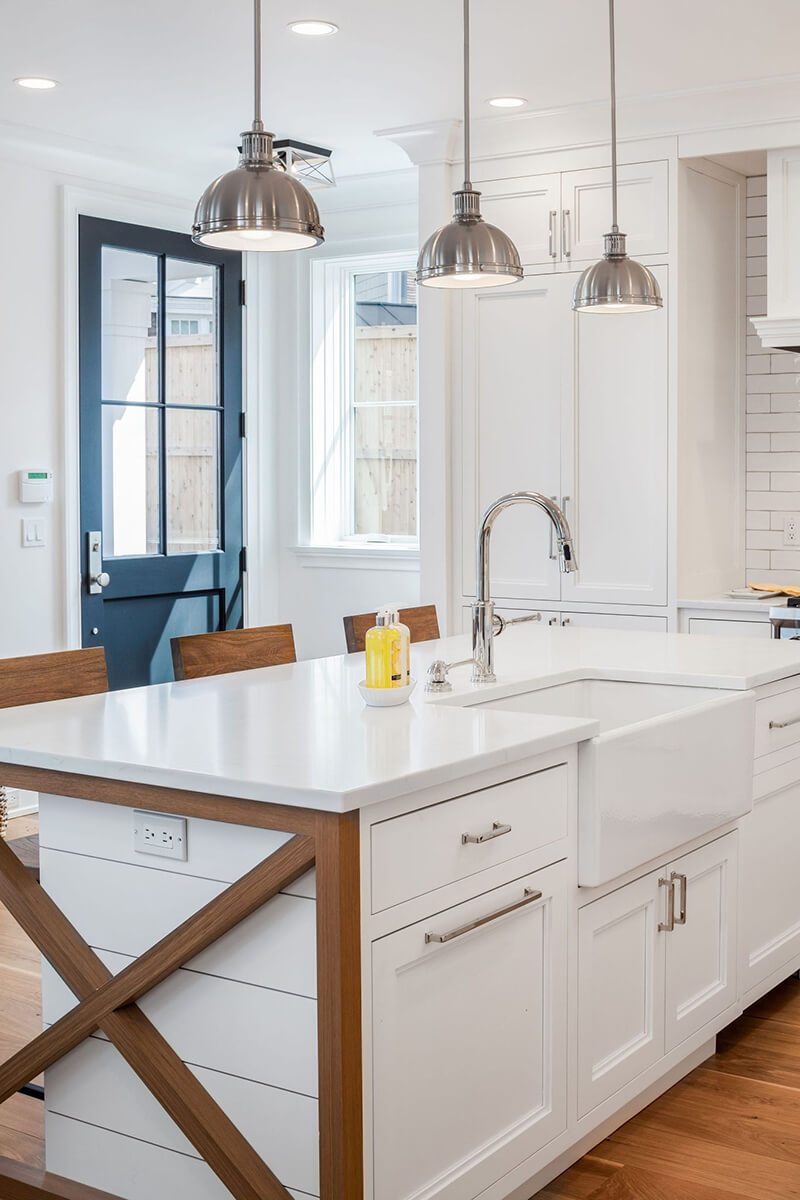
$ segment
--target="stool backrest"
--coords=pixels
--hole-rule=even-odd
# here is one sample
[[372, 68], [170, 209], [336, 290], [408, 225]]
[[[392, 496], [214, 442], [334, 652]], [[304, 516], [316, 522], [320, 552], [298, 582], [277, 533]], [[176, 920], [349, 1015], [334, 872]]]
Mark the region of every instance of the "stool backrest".
[[241, 629], [173, 638], [171, 644], [175, 680], [191, 679], [296, 662], [296, 657], [292, 626], [285, 624], [257, 628]]
[[[409, 627], [411, 642], [435, 640], [440, 637], [438, 618], [435, 605], [427, 605], [399, 610], [400, 621]], [[343, 618], [347, 648], [348, 653], [363, 651], [365, 647], [365, 636], [367, 631], [375, 625], [376, 613], [372, 612]]]
[[0, 708], [4, 708], [101, 693], [108, 691], [105, 651], [101, 646], [83, 649], [34, 655], [15, 658], [0, 659]]

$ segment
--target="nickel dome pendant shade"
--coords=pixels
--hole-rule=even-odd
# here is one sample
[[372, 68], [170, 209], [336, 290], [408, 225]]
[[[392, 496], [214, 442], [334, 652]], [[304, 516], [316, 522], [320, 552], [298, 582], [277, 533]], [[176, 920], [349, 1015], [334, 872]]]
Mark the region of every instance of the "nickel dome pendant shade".
[[254, 0], [255, 51], [254, 60], [254, 117], [251, 129], [241, 134], [240, 161], [237, 167], [214, 180], [203, 193], [197, 205], [192, 230], [192, 239], [196, 243], [239, 251], [290, 251], [313, 247], [325, 239], [317, 207], [311, 195], [299, 180], [287, 171], [273, 153], [273, 134], [265, 131], [261, 116], [261, 0]]
[[463, 188], [454, 193], [454, 214], [450, 222], [432, 234], [424, 244], [419, 254], [416, 277], [419, 284], [441, 288], [473, 288], [503, 285], [522, 279], [523, 272], [518, 252], [510, 238], [498, 228], [484, 221], [480, 209], [480, 193], [473, 188], [470, 179], [469, 23], [469, 0], [464, 0], [464, 153], [465, 177]]
[[645, 311], [663, 307], [663, 301], [658, 283], [651, 270], [627, 256], [626, 235], [619, 231], [617, 212], [618, 193], [617, 178], [617, 156], [614, 0], [609, 0], [610, 77], [611, 81], [612, 231], [604, 236], [604, 254], [602, 259], [585, 270], [575, 286], [572, 305], [573, 309], [583, 312], [603, 312], [607, 313]]

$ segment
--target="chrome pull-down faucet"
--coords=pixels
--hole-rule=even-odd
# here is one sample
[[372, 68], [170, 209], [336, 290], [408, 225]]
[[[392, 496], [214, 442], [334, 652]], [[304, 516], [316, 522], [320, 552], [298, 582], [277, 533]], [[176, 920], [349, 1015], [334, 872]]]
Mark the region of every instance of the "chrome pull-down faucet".
[[543, 509], [555, 528], [558, 555], [562, 572], [572, 572], [577, 570], [570, 529], [563, 511], [551, 498], [537, 492], [519, 491], [502, 496], [486, 509], [480, 523], [477, 542], [477, 569], [476, 602], [473, 606], [472, 628], [473, 646], [473, 668], [472, 679], [474, 683], [493, 682], [496, 678], [494, 671], [494, 641], [496, 621], [493, 602], [490, 597], [490, 538], [495, 521], [501, 512], [517, 503], [531, 503]]

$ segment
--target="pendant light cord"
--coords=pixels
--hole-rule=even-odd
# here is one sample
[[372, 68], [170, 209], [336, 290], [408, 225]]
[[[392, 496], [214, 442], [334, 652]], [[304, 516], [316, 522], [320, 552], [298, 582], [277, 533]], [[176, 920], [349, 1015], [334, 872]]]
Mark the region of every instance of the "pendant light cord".
[[612, 233], [619, 233], [617, 205], [617, 138], [616, 115], [616, 81], [615, 58], [615, 0], [609, 0], [609, 30], [610, 52], [610, 81], [611, 103], [611, 160], [612, 182]]
[[465, 174], [464, 191], [472, 190], [472, 185], [470, 181], [471, 170], [470, 151], [470, 36], [469, 13], [469, 0], [464, 0], [463, 7], [464, 63], [464, 167]]
[[262, 37], [261, 0], [254, 0], [254, 114], [253, 129], [260, 132], [263, 128], [261, 113], [262, 104], [261, 89], [261, 57]]

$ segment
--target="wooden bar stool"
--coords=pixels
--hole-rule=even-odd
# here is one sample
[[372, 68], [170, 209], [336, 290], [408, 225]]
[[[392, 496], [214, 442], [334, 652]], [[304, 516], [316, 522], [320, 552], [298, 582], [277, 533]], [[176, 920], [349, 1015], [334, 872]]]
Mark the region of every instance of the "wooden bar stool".
[[296, 656], [292, 624], [257, 627], [172, 638], [171, 646], [175, 680], [185, 680], [296, 662]]
[[[86, 649], [59, 652], [0, 660], [0, 709], [49, 701], [102, 693], [109, 689], [104, 648], [99, 646]], [[13, 840], [9, 844], [28, 869], [38, 879], [39, 846], [37, 835]], [[4, 789], [0, 785], [0, 836], [5, 837], [8, 817], [7, 798]]]
[[[399, 610], [400, 621], [409, 627], [411, 642], [435, 640], [440, 637], [438, 618], [435, 605], [427, 605]], [[365, 634], [375, 624], [376, 614], [372, 612], [358, 615], [344, 616], [343, 621], [348, 653], [363, 651], [365, 647]]]

